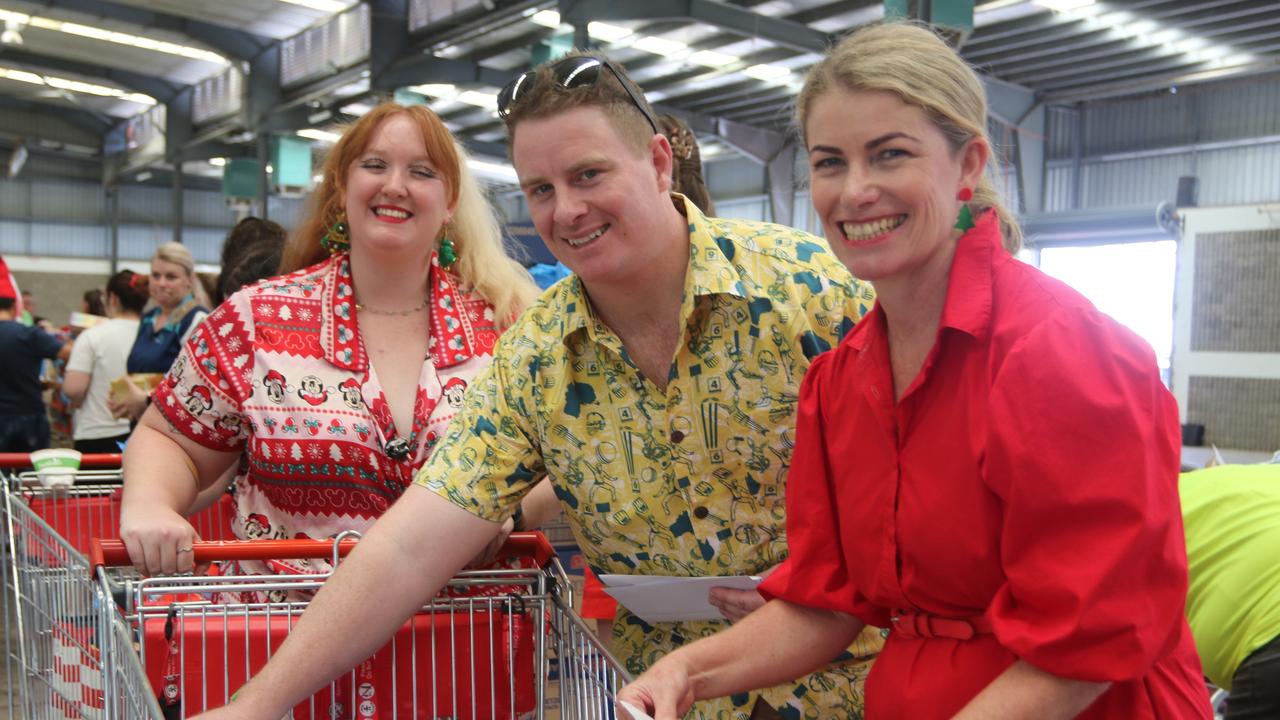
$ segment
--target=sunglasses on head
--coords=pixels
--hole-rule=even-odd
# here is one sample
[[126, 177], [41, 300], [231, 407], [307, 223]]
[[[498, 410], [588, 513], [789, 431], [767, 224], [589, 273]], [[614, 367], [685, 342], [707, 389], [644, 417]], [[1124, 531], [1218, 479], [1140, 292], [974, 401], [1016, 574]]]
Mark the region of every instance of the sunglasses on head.
[[[656, 134], [660, 133], [657, 119], [641, 100], [639, 90], [606, 58], [591, 56], [574, 56], [559, 61], [550, 66], [553, 78], [559, 86], [569, 90], [594, 86], [604, 75], [605, 68], [612, 73], [635, 107], [646, 119]], [[511, 108], [531, 91], [537, 82], [537, 69], [523, 73], [501, 90], [497, 99], [498, 115], [505, 120], [508, 116]]]

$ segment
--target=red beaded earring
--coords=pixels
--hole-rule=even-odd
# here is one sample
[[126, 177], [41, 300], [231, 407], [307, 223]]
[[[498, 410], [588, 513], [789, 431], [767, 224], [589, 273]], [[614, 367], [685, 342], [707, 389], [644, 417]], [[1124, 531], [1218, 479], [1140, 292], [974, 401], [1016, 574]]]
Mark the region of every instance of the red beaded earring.
[[967, 202], [972, 199], [973, 195], [972, 189], [966, 187], [960, 190], [957, 195], [957, 199], [963, 202]]

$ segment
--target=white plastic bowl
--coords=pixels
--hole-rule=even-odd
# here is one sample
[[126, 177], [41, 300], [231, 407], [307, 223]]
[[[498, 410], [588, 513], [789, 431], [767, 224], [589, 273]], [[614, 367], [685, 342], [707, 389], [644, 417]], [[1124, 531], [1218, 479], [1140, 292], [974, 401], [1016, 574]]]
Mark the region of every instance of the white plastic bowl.
[[75, 478], [80, 466], [81, 455], [78, 451], [67, 449], [46, 449], [32, 453], [30, 457], [33, 466], [42, 485], [47, 488], [62, 487], [68, 487], [74, 484]]

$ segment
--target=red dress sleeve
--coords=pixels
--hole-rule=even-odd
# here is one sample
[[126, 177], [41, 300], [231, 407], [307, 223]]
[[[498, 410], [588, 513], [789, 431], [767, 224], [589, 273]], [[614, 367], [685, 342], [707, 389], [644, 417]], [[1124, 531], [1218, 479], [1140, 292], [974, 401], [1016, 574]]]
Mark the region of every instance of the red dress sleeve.
[[1067, 308], [1048, 319], [1015, 345], [998, 371], [992, 387], [985, 464], [985, 480], [1005, 504], [1000, 555], [1006, 580], [987, 611], [999, 642], [1022, 659], [1053, 675], [1090, 681], [1119, 681], [1140, 678], [1178, 641], [1186, 595], [1187, 569], [1177, 488], [1180, 451], [1179, 423], [1175, 401], [1161, 382], [1151, 348], [1126, 329], [1092, 308]]
[[853, 587], [841, 550], [840, 519], [835, 511], [838, 506], [826, 444], [822, 406], [823, 387], [832, 382], [831, 361], [840, 351], [836, 350], [818, 356], [807, 371], [800, 390], [797, 408], [796, 441], [786, 482], [786, 521], [788, 557], [760, 586], [759, 590], [766, 599], [778, 598], [801, 605], [854, 614], [868, 624], [888, 626], [887, 611], [868, 602]]
[[190, 337], [163, 380], [153, 394], [153, 404], [177, 431], [192, 440], [213, 450], [227, 452], [241, 449], [251, 430], [241, 408], [252, 394], [251, 375], [254, 364], [252, 317], [247, 291], [242, 290], [223, 303], [190, 332]]

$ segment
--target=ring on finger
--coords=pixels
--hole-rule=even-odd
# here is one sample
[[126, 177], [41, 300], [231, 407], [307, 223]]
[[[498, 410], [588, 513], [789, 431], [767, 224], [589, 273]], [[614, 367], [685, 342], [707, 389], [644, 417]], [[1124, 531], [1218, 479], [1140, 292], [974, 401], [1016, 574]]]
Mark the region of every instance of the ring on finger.
[[180, 553], [193, 552], [193, 548], [191, 547], [181, 547], [177, 548], [177, 553]]

